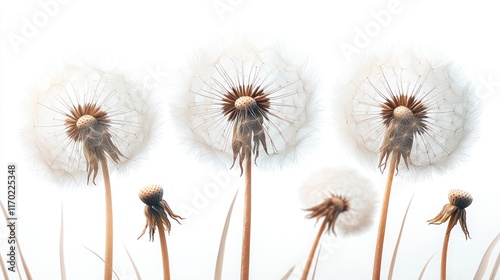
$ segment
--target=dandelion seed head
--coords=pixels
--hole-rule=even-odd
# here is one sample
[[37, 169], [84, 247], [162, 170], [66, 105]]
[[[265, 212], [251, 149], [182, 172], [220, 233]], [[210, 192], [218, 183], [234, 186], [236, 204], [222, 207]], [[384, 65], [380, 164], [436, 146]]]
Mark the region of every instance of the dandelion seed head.
[[146, 204], [151, 206], [154, 205], [159, 204], [163, 197], [163, 189], [161, 186], [154, 184], [146, 186], [140, 190], [138, 195], [141, 200], [142, 201]]
[[34, 90], [31, 125], [29, 130], [35, 147], [35, 153], [49, 172], [58, 182], [80, 184], [81, 177], [95, 180], [99, 167], [99, 161], [104, 157], [115, 163], [110, 167], [121, 167], [142, 152], [148, 144], [152, 134], [155, 122], [154, 115], [155, 110], [146, 86], [136, 82], [122, 72], [102, 71], [97, 68], [87, 65], [67, 64], [51, 77], [47, 83], [38, 85]]
[[438, 225], [444, 223], [449, 220], [449, 223], [455, 226], [459, 222], [466, 239], [470, 238], [470, 234], [468, 230], [466, 216], [466, 209], [472, 202], [472, 197], [469, 193], [459, 189], [451, 189], [448, 194], [449, 204], [445, 204], [442, 209], [434, 218], [427, 221], [430, 224]]
[[439, 171], [449, 167], [454, 160], [464, 155], [464, 149], [471, 137], [476, 117], [476, 101], [472, 87], [452, 63], [441, 58], [437, 59], [418, 50], [408, 50], [374, 54], [364, 58], [346, 80], [342, 87], [344, 101], [339, 103], [343, 106], [337, 109], [343, 112], [345, 123], [343, 127], [347, 130], [348, 140], [359, 154], [374, 167], [377, 161], [382, 172], [390, 156], [394, 155], [403, 160], [406, 168], [400, 168], [398, 159], [398, 171], [408, 174], [425, 174], [421, 171]]
[[222, 42], [217, 46], [199, 51], [196, 57], [182, 74], [175, 94], [180, 98], [172, 102], [174, 117], [179, 120], [176, 124], [184, 138], [183, 141], [198, 151], [202, 159], [215, 160], [227, 167], [229, 163], [241, 162], [247, 150], [252, 150], [253, 157], [258, 166], [269, 167], [277, 162], [281, 165], [290, 159], [295, 159], [300, 148], [313, 130], [312, 122], [314, 114], [311, 109], [316, 88], [307, 67], [307, 60], [290, 59], [279, 43], [237, 38], [230, 42]]
[[300, 187], [299, 194], [305, 208], [312, 210], [310, 217], [320, 217], [333, 209], [337, 212], [338, 216], [333, 219], [334, 224], [330, 221], [329, 226], [330, 230], [333, 231], [333, 227], [344, 235], [356, 233], [360, 232], [370, 227], [373, 221], [378, 196], [371, 182], [354, 169], [336, 167], [338, 168], [327, 168], [319, 170], [311, 174]]
[[154, 241], [154, 236], [156, 229], [165, 230], [170, 234], [171, 226], [170, 218], [175, 220], [178, 224], [183, 219], [180, 215], [175, 214], [168, 204], [163, 198], [163, 188], [159, 185], [155, 184], [151, 184], [144, 187], [140, 189], [138, 196], [146, 205], [144, 209], [144, 213], [146, 218], [146, 223], [141, 234], [137, 239], [141, 238], [149, 227], [149, 237], [150, 241]]
[[470, 205], [472, 203], [473, 199], [471, 194], [462, 190], [458, 189], [451, 189], [448, 194], [448, 198], [451, 204], [460, 208], [464, 209]]

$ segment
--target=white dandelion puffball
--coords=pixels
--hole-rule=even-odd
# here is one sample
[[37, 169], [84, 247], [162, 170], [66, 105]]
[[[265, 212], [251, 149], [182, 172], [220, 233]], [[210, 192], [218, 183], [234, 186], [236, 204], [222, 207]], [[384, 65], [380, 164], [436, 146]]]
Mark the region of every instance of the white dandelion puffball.
[[[177, 98], [173, 103], [176, 123], [184, 137], [183, 141], [198, 149], [200, 158], [214, 160], [228, 167], [240, 155], [240, 164], [243, 157], [240, 147], [252, 147], [252, 157], [259, 166], [276, 163], [281, 164], [288, 159], [295, 160], [299, 151], [312, 130], [312, 121], [315, 108], [311, 108], [317, 85], [310, 76], [306, 62], [303, 58], [289, 57], [282, 46], [274, 42], [266, 43], [238, 38], [228, 43], [221, 42], [218, 46], [200, 51], [182, 75], [181, 82], [178, 87]], [[243, 135], [250, 136], [245, 139], [240, 139]]]
[[299, 190], [299, 197], [305, 208], [311, 208], [321, 203], [333, 195], [346, 200], [348, 205], [347, 210], [339, 214], [335, 224], [335, 230], [344, 235], [358, 233], [368, 228], [372, 225], [375, 211], [377, 207], [378, 195], [372, 183], [358, 172], [354, 169], [343, 167], [337, 167], [335, 168], [323, 168], [312, 173], [301, 186]]
[[[391, 154], [396, 155], [402, 159], [397, 167], [398, 171], [409, 174], [423, 174], [423, 171], [437, 171], [449, 166], [452, 161], [463, 154], [464, 147], [470, 138], [472, 129], [476, 121], [476, 100], [471, 86], [451, 63], [414, 50], [394, 51], [366, 57], [354, 70], [342, 87], [342, 99], [337, 110], [343, 112], [348, 142], [354, 144], [354, 149], [374, 166], [378, 163], [382, 172]], [[401, 119], [406, 120], [405, 125]], [[398, 117], [401, 123], [397, 123]]]
[[107, 146], [105, 153], [111, 166], [120, 166], [141, 153], [148, 144], [154, 123], [154, 108], [145, 86], [136, 83], [121, 74], [108, 71], [105, 72], [95, 68], [87, 66], [65, 65], [46, 85], [38, 86], [34, 93], [33, 112], [31, 130], [36, 152], [43, 163], [58, 181], [72, 181], [79, 184], [81, 178], [89, 177], [84, 146], [84, 136], [76, 134], [75, 129], [88, 126], [94, 122], [100, 122], [101, 126], [105, 127], [104, 134], [99, 145]]

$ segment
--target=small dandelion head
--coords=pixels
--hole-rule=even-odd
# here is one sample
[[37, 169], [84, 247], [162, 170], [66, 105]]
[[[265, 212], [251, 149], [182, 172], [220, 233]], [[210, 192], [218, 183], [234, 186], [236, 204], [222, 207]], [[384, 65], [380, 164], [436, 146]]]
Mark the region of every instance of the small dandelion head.
[[140, 190], [138, 195], [141, 200], [141, 201], [150, 206], [160, 205], [159, 204], [163, 198], [163, 189], [161, 186], [154, 184], [145, 187]]
[[332, 194], [321, 203], [313, 207], [307, 209], [305, 210], [310, 212], [307, 216], [307, 218], [325, 219], [327, 224], [326, 229], [334, 234], [335, 234], [335, 224], [339, 215], [344, 212], [349, 210], [349, 201], [341, 196], [334, 195]]
[[442, 209], [437, 216], [430, 220], [428, 220], [429, 224], [441, 224], [449, 220], [449, 223], [453, 226], [448, 229], [451, 230], [459, 221], [466, 239], [471, 238], [467, 227], [466, 218], [466, 212], [465, 208], [471, 205], [473, 199], [471, 194], [462, 190], [458, 189], [451, 189], [448, 194], [449, 204], [444, 205]]
[[154, 108], [144, 86], [135, 83], [123, 75], [118, 73], [102, 71], [96, 68], [86, 66], [66, 65], [58, 75], [54, 76], [46, 86], [41, 86], [35, 90], [35, 97], [31, 130], [37, 153], [41, 159], [58, 180], [70, 179], [76, 182], [78, 177], [84, 175], [88, 183], [91, 178], [94, 183], [99, 169], [99, 165], [104, 160], [110, 160], [116, 165], [121, 165], [141, 152], [148, 143], [153, 128], [154, 118]]
[[146, 218], [146, 224], [141, 234], [138, 239], [144, 235], [145, 231], [149, 228], [149, 233], [150, 241], [154, 241], [154, 234], [157, 228], [160, 230], [167, 230], [170, 234], [171, 225], [169, 217], [173, 219], [180, 224], [180, 220], [184, 218], [174, 213], [168, 204], [163, 198], [163, 189], [160, 185], [152, 184], [144, 187], [140, 190], [138, 196], [146, 205], [144, 209], [144, 213]]
[[[274, 162], [268, 159], [278, 158], [281, 165], [286, 158], [295, 158], [299, 148], [310, 135], [313, 112], [310, 108], [313, 102], [312, 96], [316, 90], [316, 85], [308, 72], [307, 63], [298, 59], [290, 59], [279, 45], [273, 42], [269, 43], [240, 38], [228, 43], [223, 43], [220, 48], [215, 48], [211, 51], [202, 52], [197, 56], [198, 60], [189, 67], [179, 88], [179, 96], [183, 99], [172, 103], [175, 118], [182, 120], [176, 123], [180, 130], [185, 133], [187, 142], [200, 149], [200, 156], [218, 160], [226, 165], [230, 159], [233, 167], [237, 161], [242, 171], [242, 161], [252, 154], [255, 162], [263, 165]], [[265, 152], [266, 157], [258, 157]]]
[[326, 168], [315, 172], [304, 182], [300, 189], [300, 197], [309, 212], [308, 218], [314, 218], [318, 219], [323, 218], [327, 219], [328, 230], [334, 234], [338, 229], [342, 234], [350, 234], [360, 232], [369, 227], [373, 221], [373, 215], [377, 199], [377, 195], [373, 186], [369, 180], [361, 175], [356, 170], [349, 168]]
[[354, 144], [355, 148], [372, 163], [378, 160], [378, 167], [383, 173], [390, 157], [395, 157], [397, 170], [400, 171], [399, 166], [400, 162], [404, 162], [405, 166], [404, 170], [414, 174], [423, 170], [442, 170], [463, 153], [464, 147], [470, 138], [475, 116], [476, 102], [473, 89], [451, 63], [440, 59], [428, 58], [423, 52], [413, 51], [394, 51], [386, 54], [367, 56], [343, 86], [345, 101], [340, 102], [345, 121], [350, 143]]
[[451, 189], [448, 194], [448, 198], [451, 204], [462, 209], [466, 208], [471, 204], [473, 200], [472, 195], [467, 192], [464, 191], [459, 189]]

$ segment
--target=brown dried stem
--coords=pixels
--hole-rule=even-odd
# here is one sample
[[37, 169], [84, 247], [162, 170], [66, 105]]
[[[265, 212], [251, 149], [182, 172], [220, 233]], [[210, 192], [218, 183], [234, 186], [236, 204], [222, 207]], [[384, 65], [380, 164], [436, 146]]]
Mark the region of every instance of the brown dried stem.
[[309, 273], [310, 268], [312, 264], [316, 250], [322, 235], [324, 233], [327, 223], [328, 225], [328, 220], [329, 219], [325, 218], [324, 219], [317, 234], [312, 246], [302, 274], [301, 280], [306, 280]]
[[[170, 280], [170, 275], [169, 258], [166, 240], [165, 234], [165, 230], [163, 228], [159, 228], [158, 233], [159, 231], [160, 242], [162, 255], [163, 265], [163, 270], [164, 280]], [[161, 219], [160, 221], [157, 221], [157, 225], [162, 225]]]
[[112, 198], [110, 182], [109, 173], [106, 158], [101, 158], [102, 173], [103, 175], [105, 187], [105, 192], [106, 214], [106, 229], [105, 252], [105, 265], [104, 280], [111, 280], [113, 271], [113, 223], [112, 202]]
[[372, 278], [374, 280], [379, 280], [381, 268], [383, 247], [384, 243], [385, 233], [387, 218], [391, 189], [393, 180], [395, 174], [396, 164], [398, 162], [399, 156], [398, 154], [392, 154], [385, 190], [381, 212], [377, 238], [376, 248]]
[[250, 256], [250, 246], [251, 224], [251, 167], [252, 163], [251, 156], [251, 149], [245, 149], [246, 166], [244, 172], [245, 170], [245, 188], [244, 209], [243, 232], [242, 246], [241, 265], [241, 271], [240, 280], [249, 280]]
[[448, 247], [450, 235], [452, 229], [455, 225], [457, 221], [457, 220], [450, 219], [445, 233], [442, 250], [441, 261], [441, 270], [440, 279], [442, 280], [446, 280], [446, 276], [447, 256]]

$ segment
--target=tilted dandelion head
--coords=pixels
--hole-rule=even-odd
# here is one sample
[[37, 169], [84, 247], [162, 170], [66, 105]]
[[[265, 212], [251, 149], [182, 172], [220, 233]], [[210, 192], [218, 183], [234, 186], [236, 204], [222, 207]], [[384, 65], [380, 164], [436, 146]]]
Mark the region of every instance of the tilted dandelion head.
[[440, 224], [444, 223], [449, 220], [449, 223], [455, 225], [459, 221], [462, 229], [462, 230], [465, 235], [466, 239], [470, 237], [466, 222], [466, 208], [472, 203], [473, 199], [470, 193], [457, 189], [453, 189], [449, 191], [448, 198], [450, 203], [446, 204], [442, 209], [440, 213], [434, 218], [428, 221], [430, 225], [431, 224]]
[[327, 230], [335, 234], [335, 226], [337, 219], [341, 213], [345, 212], [350, 210], [349, 204], [349, 200], [337, 195], [332, 194], [319, 204], [305, 210], [310, 212], [307, 216], [307, 218], [325, 219], [327, 220]]
[[150, 241], [154, 241], [154, 234], [157, 228], [160, 230], [167, 230], [170, 234], [171, 225], [169, 217], [180, 223], [179, 219], [184, 219], [172, 211], [168, 204], [163, 198], [163, 189], [161, 186], [154, 184], [143, 187], [139, 192], [139, 197], [146, 205], [144, 209], [144, 213], [146, 218], [146, 224], [141, 234], [138, 239], [143, 236], [147, 228], [149, 228], [149, 233]]
[[299, 192], [300, 197], [306, 207], [306, 211], [310, 212], [307, 217], [312, 218], [320, 219], [324, 218], [328, 220], [327, 228], [334, 234], [337, 229], [343, 234], [350, 234], [360, 232], [368, 228], [373, 223], [373, 214], [376, 212], [377, 194], [371, 182], [353, 169], [347, 168], [327, 168], [314, 172], [302, 185]]
[[401, 172], [400, 164], [404, 164], [407, 170], [411, 172], [419, 170], [439, 170], [463, 153], [464, 147], [470, 137], [475, 118], [476, 102], [472, 88], [452, 64], [443, 60], [431, 58], [418, 51], [393, 51], [387, 54], [370, 56], [364, 59], [343, 86], [345, 100], [339, 110], [345, 113], [345, 122], [349, 138], [358, 150], [372, 162], [377, 161], [382, 173], [386, 167], [388, 159], [392, 156], [396, 156], [396, 168]]
[[41, 86], [35, 90], [35, 94], [32, 124], [32, 134], [37, 153], [42, 160], [58, 179], [69, 178], [73, 179], [83, 176], [94, 182], [99, 170], [99, 162], [104, 159], [109, 160], [115, 164], [122, 164], [140, 153], [147, 144], [149, 140], [154, 121], [154, 111], [145, 86], [135, 83], [120, 73], [105, 72], [95, 68], [86, 66], [66, 65], [58, 75], [53, 78], [47, 86]]
[[230, 43], [215, 47], [210, 51], [201, 52], [185, 74], [186, 80], [180, 85], [178, 94], [181, 98], [174, 104], [179, 121], [178, 126], [187, 135], [186, 140], [201, 151], [202, 157], [216, 158], [223, 162], [241, 165], [247, 155], [252, 154], [256, 162], [265, 163], [267, 159], [284, 159], [296, 156], [296, 152], [310, 134], [313, 111], [311, 108], [316, 85], [308, 73], [306, 60], [290, 59], [278, 43], [263, 43], [251, 40], [237, 39]]

